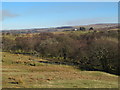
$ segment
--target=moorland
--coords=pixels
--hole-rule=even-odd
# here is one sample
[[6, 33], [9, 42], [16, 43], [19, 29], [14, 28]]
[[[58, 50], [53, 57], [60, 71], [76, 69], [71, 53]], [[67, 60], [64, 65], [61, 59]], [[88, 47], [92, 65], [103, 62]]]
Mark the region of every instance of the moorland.
[[1, 39], [2, 37], [2, 46], [1, 44], [2, 52], [1, 51], [2, 58], [2, 72], [3, 78], [2, 82], [3, 84], [3, 88], [118, 88], [118, 77], [119, 75], [118, 70], [119, 72], [118, 61], [119, 57], [118, 52], [118, 34], [119, 30], [117, 26], [113, 26], [109, 24], [105, 25], [100, 23], [99, 27], [94, 25], [92, 26], [83, 26], [55, 28], [55, 31], [49, 32], [31, 32], [23, 31], [23, 34], [18, 31], [11, 31], [7, 32], [7, 31], [2, 32]]

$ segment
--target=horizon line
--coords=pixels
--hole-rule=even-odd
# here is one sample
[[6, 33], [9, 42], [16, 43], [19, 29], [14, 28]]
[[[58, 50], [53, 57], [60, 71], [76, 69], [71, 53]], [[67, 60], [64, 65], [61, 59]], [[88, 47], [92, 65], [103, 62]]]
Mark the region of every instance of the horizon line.
[[57, 26], [49, 27], [45, 27], [41, 28], [43, 27], [39, 28], [25, 28], [21, 29], [23, 28], [19, 29], [8, 29], [0, 30], [0, 31], [4, 31], [17, 30], [25, 30], [38, 29], [44, 29], [53, 28], [62, 27], [67, 26], [65, 27], [69, 26], [73, 27], [78, 26], [84, 26], [91, 25], [104, 24], [119, 24], [117, 23], [92, 23], [94, 24], [90, 24], [78, 25], [67, 25]]

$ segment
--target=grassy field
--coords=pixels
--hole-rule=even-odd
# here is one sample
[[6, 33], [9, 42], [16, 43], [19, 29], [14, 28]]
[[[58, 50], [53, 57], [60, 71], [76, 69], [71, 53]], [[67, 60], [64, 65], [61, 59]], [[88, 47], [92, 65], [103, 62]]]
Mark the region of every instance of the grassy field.
[[[2, 63], [2, 71], [3, 79], [2, 84], [3, 82], [3, 88], [117, 88], [118, 86], [118, 76], [110, 74], [104, 72], [96, 71], [83, 71], [79, 70], [72, 66], [63, 65], [59, 65], [45, 64], [37, 62], [38, 61], [43, 61], [45, 60], [41, 59], [31, 56], [22, 55], [16, 54], [12, 54], [5, 52], [3, 52], [2, 55], [3, 56]], [[37, 61], [32, 61], [35, 60]]]

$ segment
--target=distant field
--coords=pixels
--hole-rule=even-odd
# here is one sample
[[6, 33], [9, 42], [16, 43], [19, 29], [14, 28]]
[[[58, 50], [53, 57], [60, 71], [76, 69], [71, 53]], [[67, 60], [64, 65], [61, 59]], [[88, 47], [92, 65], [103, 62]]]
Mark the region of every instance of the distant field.
[[[118, 88], [118, 76], [110, 74], [104, 72], [96, 71], [83, 71], [79, 70], [74, 67], [65, 65], [57, 65], [45, 64], [37, 62], [38, 61], [44, 61], [43, 59], [37, 58], [36, 57], [17, 54], [13, 54], [5, 52], [3, 52], [2, 55], [3, 56], [2, 63], [2, 71], [3, 79], [2, 84], [3, 82], [3, 88]], [[32, 61], [35, 60], [37, 61]]]

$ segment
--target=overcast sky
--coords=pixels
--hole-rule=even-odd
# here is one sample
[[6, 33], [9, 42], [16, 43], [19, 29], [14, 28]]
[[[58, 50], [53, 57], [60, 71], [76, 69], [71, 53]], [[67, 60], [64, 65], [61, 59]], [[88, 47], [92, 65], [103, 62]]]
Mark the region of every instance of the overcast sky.
[[[116, 2], [3, 2], [2, 5], [2, 13], [3, 17], [0, 20], [3, 24], [3, 30], [17, 29], [21, 29], [38, 28], [56, 27], [59, 26], [69, 26], [74, 25], [72, 26], [79, 25], [91, 24], [100, 23], [117, 23], [118, 11], [118, 3]], [[6, 0], [8, 1], [10, 0]], [[32, 1], [34, 0], [30, 0]]]

